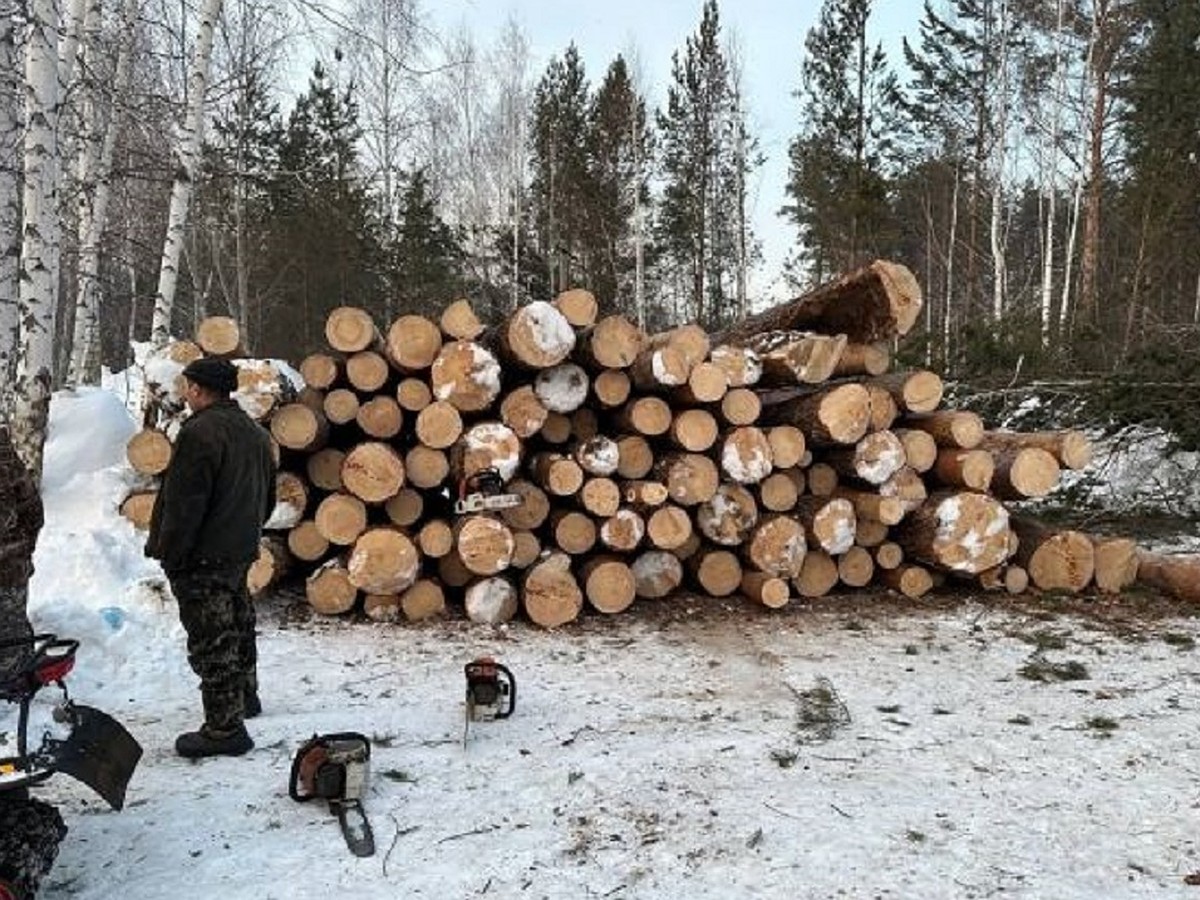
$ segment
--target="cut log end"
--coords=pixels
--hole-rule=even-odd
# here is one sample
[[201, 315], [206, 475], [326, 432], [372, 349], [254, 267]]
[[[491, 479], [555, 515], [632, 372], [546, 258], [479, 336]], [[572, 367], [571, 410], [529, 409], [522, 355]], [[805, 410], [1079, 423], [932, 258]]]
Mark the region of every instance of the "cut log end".
[[239, 326], [234, 319], [224, 316], [209, 316], [200, 322], [196, 331], [196, 342], [208, 356], [227, 356], [235, 353], [240, 347], [241, 339]]
[[610, 557], [599, 557], [588, 561], [582, 568], [581, 576], [583, 580], [584, 592], [590, 605], [600, 612], [608, 614], [618, 613], [625, 610], [633, 603], [636, 596], [636, 578], [630, 566], [623, 561]]
[[344, 306], [332, 310], [326, 319], [325, 334], [327, 343], [334, 349], [347, 354], [365, 350], [379, 342], [379, 335], [370, 314], [361, 308]]
[[527, 572], [523, 581], [521, 597], [526, 614], [534, 623], [546, 628], [556, 628], [575, 620], [583, 607], [583, 594], [570, 569], [570, 557], [563, 553], [554, 552], [531, 567]]

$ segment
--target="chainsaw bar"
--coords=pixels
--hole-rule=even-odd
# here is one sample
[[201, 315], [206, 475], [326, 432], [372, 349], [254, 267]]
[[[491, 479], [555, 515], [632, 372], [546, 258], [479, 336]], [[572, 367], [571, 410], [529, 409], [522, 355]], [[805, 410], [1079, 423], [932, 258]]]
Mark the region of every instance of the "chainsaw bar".
[[510, 509], [521, 505], [523, 499], [517, 494], [501, 494], [488, 496], [481, 494], [471, 494], [457, 501], [454, 510], [456, 515], [486, 511]]
[[356, 857], [369, 857], [375, 855], [375, 843], [372, 829], [361, 804], [356, 799], [347, 801], [330, 801], [330, 810], [336, 815], [344, 838], [349, 849]]

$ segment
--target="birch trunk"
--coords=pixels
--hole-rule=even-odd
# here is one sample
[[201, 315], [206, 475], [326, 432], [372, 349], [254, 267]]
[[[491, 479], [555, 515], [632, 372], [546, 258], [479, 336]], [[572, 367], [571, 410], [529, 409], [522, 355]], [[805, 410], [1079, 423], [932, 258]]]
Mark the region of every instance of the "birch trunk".
[[222, 6], [222, 0], [204, 0], [200, 9], [197, 34], [188, 79], [188, 104], [183, 124], [177, 137], [176, 154], [176, 170], [170, 201], [167, 228], [151, 325], [151, 343], [157, 346], [165, 345], [169, 339], [171, 322], [187, 217], [200, 155], [205, 97], [211, 60], [214, 28]]
[[1057, 201], [1057, 175], [1058, 145], [1062, 107], [1065, 91], [1065, 77], [1061, 46], [1065, 0], [1058, 0], [1055, 33], [1054, 76], [1055, 90], [1051, 100], [1053, 107], [1048, 145], [1049, 162], [1044, 181], [1044, 188], [1047, 207], [1043, 245], [1041, 299], [1041, 341], [1043, 347], [1049, 347], [1053, 314], [1053, 282]]
[[25, 74], [26, 79], [22, 242], [18, 302], [19, 330], [11, 434], [14, 448], [35, 479], [40, 481], [52, 376], [56, 294], [51, 255], [60, 228], [56, 200], [58, 158], [56, 136], [59, 111], [57, 37], [59, 29], [58, 10], [54, 0], [33, 0], [28, 7], [29, 27], [26, 45]]
[[[1072, 209], [1067, 244], [1064, 254], [1064, 273], [1059, 318], [1059, 330], [1061, 335], [1067, 335], [1070, 330], [1072, 302], [1072, 287], [1075, 255], [1079, 234], [1087, 169], [1086, 162], [1089, 150], [1090, 138], [1085, 127], [1080, 127], [1078, 136], [1079, 144], [1076, 161], [1077, 168], [1073, 192]], [[1084, 67], [1080, 76], [1079, 105], [1080, 110], [1087, 110], [1092, 87], [1091, 82], [1096, 49], [1094, 32], [1089, 37]]]
[[[79, 117], [81, 104], [74, 100], [78, 87], [83, 82], [80, 59], [86, 42], [86, 33], [89, 29], [98, 30], [100, 22], [100, 8], [93, 0], [60, 0], [60, 6], [63, 10], [57, 47], [57, 71], [60, 118], [76, 119], [75, 127], [59, 125], [56, 140], [57, 161], [54, 167], [55, 182], [53, 191], [57, 204], [63, 196], [62, 184], [65, 175], [63, 161], [72, 158], [75, 143], [80, 141]], [[48, 255], [51, 281], [55, 288], [55, 334], [61, 324], [70, 329], [70, 310], [59, 306], [64, 302], [60, 288], [61, 279], [61, 257], [62, 223], [67, 218], [66, 209], [59, 207], [54, 213], [60, 223], [50, 236]], [[61, 350], [70, 348], [55, 340], [52, 377], [56, 382], [65, 370], [66, 359], [62, 357]], [[65, 321], [59, 317], [66, 315]]]
[[1006, 0], [1000, 2], [1000, 19], [1001, 41], [999, 53], [999, 61], [995, 159], [990, 232], [990, 244], [993, 260], [993, 291], [992, 314], [994, 320], [999, 321], [1004, 313], [1007, 275], [1004, 226], [1003, 220], [1004, 200], [1004, 181], [1007, 158], [1007, 139], [1009, 92], [1008, 76], [1009, 70], [1008, 45], [1009, 20]]
[[634, 254], [635, 258], [634, 295], [636, 322], [639, 329], [646, 330], [645, 273], [644, 258], [645, 236], [645, 227], [642, 197], [642, 187], [644, 179], [642, 149], [643, 136], [640, 127], [640, 119], [635, 110], [633, 111], [634, 179], [633, 187], [634, 201]]
[[140, 0], [125, 0], [122, 7], [118, 56], [113, 87], [113, 102], [103, 136], [99, 134], [93, 89], [89, 89], [86, 102], [87, 140], [80, 156], [79, 215], [79, 247], [78, 280], [71, 360], [68, 376], [69, 384], [97, 383], [99, 374], [99, 280], [100, 244], [106, 225], [113, 159], [122, 117], [121, 107], [130, 82], [132, 48]]
[[[22, 123], [18, 90], [16, 52], [17, 37], [14, 25], [15, 3], [11, 0], [0, 0], [0, 383], [11, 384], [15, 375], [18, 322], [17, 308], [20, 218], [20, 188], [18, 147]], [[6, 408], [4, 392], [0, 392], [0, 413]]]

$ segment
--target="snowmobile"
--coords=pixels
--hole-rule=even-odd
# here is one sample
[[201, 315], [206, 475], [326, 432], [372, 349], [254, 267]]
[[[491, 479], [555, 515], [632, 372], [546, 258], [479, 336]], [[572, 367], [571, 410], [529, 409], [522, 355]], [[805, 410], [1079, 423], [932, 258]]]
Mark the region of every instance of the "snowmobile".
[[[127, 785], [141, 756], [142, 748], [122, 725], [103, 711], [73, 702], [64, 681], [74, 667], [78, 641], [60, 638], [53, 634], [38, 634], [24, 638], [0, 640], [0, 658], [12, 660], [0, 669], [0, 701], [18, 706], [16, 734], [0, 732], [0, 900], [31, 900], [54, 861], [67, 829], [58, 810], [51, 804], [32, 795], [32, 790], [58, 772], [73, 777], [92, 789], [115, 810], [123, 808]], [[30, 747], [29, 733], [35, 698], [42, 690], [54, 687], [62, 694], [52, 713], [53, 727], [46, 729], [37, 747]]]

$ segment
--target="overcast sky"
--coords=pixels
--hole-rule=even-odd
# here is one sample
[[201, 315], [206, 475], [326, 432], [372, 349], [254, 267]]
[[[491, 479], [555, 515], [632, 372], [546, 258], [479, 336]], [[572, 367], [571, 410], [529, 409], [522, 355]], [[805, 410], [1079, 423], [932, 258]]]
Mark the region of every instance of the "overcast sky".
[[[466, 24], [482, 44], [489, 45], [511, 15], [516, 18], [530, 41], [537, 78], [552, 55], [560, 55], [572, 40], [576, 43], [594, 88], [616, 54], [635, 51], [648, 87], [650, 104], [662, 104], [670, 77], [671, 56], [698, 28], [704, 0], [426, 0], [426, 8], [441, 30]], [[757, 174], [752, 208], [755, 232], [763, 244], [764, 261], [753, 282], [757, 294], [781, 290], [774, 282], [795, 238], [795, 230], [776, 214], [784, 202], [787, 146], [796, 129], [799, 104], [793, 93], [799, 84], [803, 40], [820, 12], [819, 0], [727, 0], [719, 5], [723, 33], [735, 35], [741, 47], [751, 126], [768, 160]], [[875, 0], [870, 28], [875, 40], [882, 41], [890, 62], [899, 64], [901, 36], [915, 34], [921, 7], [917, 0]]]

